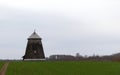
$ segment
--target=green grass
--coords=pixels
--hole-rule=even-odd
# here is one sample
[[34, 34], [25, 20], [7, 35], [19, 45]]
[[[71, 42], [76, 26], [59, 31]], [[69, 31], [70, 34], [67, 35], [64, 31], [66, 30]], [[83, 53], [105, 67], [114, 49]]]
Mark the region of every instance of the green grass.
[[4, 63], [5, 62], [1, 62], [0, 60], [0, 71], [2, 67]]
[[120, 75], [120, 63], [118, 62], [89, 62], [85, 61], [87, 62], [11, 62], [9, 65], [6, 75]]

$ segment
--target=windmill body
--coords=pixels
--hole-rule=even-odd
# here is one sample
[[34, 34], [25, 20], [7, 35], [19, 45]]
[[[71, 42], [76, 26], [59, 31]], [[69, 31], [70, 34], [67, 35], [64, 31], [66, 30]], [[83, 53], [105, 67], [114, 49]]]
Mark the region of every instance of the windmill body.
[[42, 43], [41, 39], [42, 40], [40, 36], [34, 31], [34, 33], [32, 33], [32, 34], [28, 39], [28, 41], [25, 54], [23, 57], [23, 60], [44, 60], [45, 58], [43, 47]]

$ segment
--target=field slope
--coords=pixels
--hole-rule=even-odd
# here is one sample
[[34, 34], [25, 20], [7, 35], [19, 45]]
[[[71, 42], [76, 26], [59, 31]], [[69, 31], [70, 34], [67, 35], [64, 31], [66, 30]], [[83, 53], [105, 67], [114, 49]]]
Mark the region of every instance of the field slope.
[[120, 75], [120, 63], [118, 62], [11, 62], [9, 65], [7, 72], [7, 74], [5, 75]]

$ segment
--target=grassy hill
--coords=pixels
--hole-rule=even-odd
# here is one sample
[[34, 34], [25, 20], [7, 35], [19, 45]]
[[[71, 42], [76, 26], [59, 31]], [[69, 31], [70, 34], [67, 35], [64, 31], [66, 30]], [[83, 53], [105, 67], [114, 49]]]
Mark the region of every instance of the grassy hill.
[[85, 61], [87, 62], [11, 62], [8, 67], [8, 69], [6, 75], [119, 75], [120, 73], [120, 63], [118, 62], [89, 62]]

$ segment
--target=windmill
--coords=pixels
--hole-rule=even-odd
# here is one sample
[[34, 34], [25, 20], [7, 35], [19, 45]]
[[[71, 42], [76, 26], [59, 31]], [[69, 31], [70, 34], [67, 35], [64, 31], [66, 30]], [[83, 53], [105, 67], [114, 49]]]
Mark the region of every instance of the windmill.
[[23, 60], [44, 60], [45, 58], [43, 47], [41, 39], [42, 41], [42, 38], [34, 31], [28, 39], [28, 41], [25, 54], [23, 57]]

